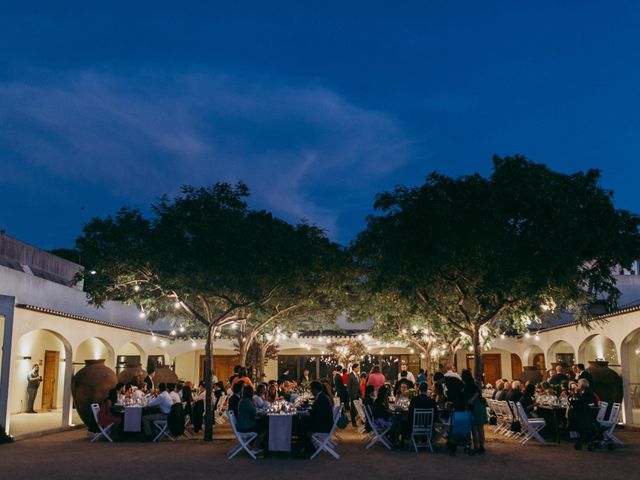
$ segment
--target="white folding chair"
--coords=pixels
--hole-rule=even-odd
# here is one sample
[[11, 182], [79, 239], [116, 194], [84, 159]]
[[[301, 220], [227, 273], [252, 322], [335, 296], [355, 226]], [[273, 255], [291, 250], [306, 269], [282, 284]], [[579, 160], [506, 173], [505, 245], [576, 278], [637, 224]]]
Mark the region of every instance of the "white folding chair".
[[220, 424], [224, 424], [226, 420], [226, 417], [224, 413], [226, 408], [225, 404], [228, 396], [223, 394], [219, 399], [214, 415], [215, 423]]
[[228, 419], [234, 434], [239, 444], [233, 448], [228, 453], [228, 459], [233, 458], [238, 453], [244, 449], [253, 459], [257, 458], [255, 454], [250, 447], [250, 443], [259, 435], [255, 432], [240, 432], [237, 430], [236, 419], [234, 414], [231, 410], [227, 410]]
[[176, 441], [169, 431], [168, 426], [168, 419], [164, 420], [154, 420], [153, 423], [154, 426], [158, 432], [156, 436], [153, 440], [153, 442], [159, 441], [163, 437], [167, 437], [172, 441]]
[[101, 407], [97, 403], [91, 404], [91, 408], [96, 425], [99, 430], [98, 434], [94, 435], [90, 442], [91, 444], [99, 438], [103, 437], [107, 439], [110, 443], [114, 443], [112, 439], [109, 435], [109, 432], [114, 423], [112, 423], [105, 427], [100, 426], [98, 419], [98, 413]]
[[[414, 409], [413, 414], [413, 420], [411, 438], [411, 444], [417, 453], [419, 448], [428, 448], [431, 453], [433, 453], [433, 448], [431, 442], [431, 438], [433, 433], [434, 409]], [[425, 438], [424, 442], [420, 443], [416, 441], [416, 438]]]
[[353, 401], [354, 407], [356, 408], [357, 416], [360, 421], [360, 423], [357, 428], [358, 433], [366, 433], [366, 418], [364, 412], [364, 408], [362, 400], [358, 399]]
[[612, 404], [611, 411], [608, 420], [598, 422], [606, 430], [602, 433], [607, 437], [614, 443], [621, 445], [625, 445], [622, 441], [613, 434], [614, 430], [618, 422], [619, 416], [620, 416], [621, 404], [616, 402]]
[[546, 424], [545, 420], [541, 418], [528, 418], [520, 402], [519, 401], [516, 405], [520, 423], [522, 428], [523, 437], [520, 443], [524, 445], [533, 437], [541, 443], [545, 443], [544, 439], [539, 432]]
[[338, 406], [334, 406], [333, 411], [333, 424], [330, 432], [326, 433], [317, 432], [312, 434], [311, 438], [312, 442], [316, 448], [316, 451], [311, 455], [310, 459], [315, 458], [321, 451], [325, 451], [337, 459], [341, 457], [335, 450], [336, 444], [332, 439], [336, 429], [338, 421], [340, 417], [342, 408]]
[[606, 413], [608, 406], [608, 402], [605, 402], [601, 401], [598, 406], [599, 408], [598, 413], [596, 419], [599, 423], [600, 422], [604, 421], [604, 417]]
[[377, 442], [380, 441], [387, 449], [391, 450], [392, 446], [390, 440], [386, 437], [392, 426], [387, 427], [381, 426], [375, 423], [372, 413], [369, 408], [369, 406], [365, 406], [365, 409], [364, 409], [367, 421], [371, 427], [373, 436], [370, 442], [367, 444], [366, 449], [368, 449], [372, 446]]
[[[504, 403], [508, 404], [507, 405], [507, 409], [511, 412], [511, 417], [512, 421], [520, 421], [520, 416], [519, 411], [514, 401], [509, 401]], [[515, 432], [511, 430], [510, 425], [509, 428], [510, 436], [517, 438], [524, 434], [522, 428], [520, 432]], [[520, 422], [520, 423], [522, 427], [522, 422]]]

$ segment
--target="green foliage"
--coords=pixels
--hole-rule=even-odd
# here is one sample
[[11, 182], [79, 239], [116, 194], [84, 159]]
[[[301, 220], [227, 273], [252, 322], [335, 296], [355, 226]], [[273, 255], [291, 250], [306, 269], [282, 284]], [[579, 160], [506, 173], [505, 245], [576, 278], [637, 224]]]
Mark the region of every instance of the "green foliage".
[[626, 265], [640, 256], [639, 218], [631, 213], [614, 209], [612, 194], [599, 186], [599, 172], [594, 170], [567, 175], [551, 171], [548, 167], [517, 157], [494, 158], [494, 173], [488, 178], [475, 175], [453, 178], [434, 173], [427, 178], [424, 185], [414, 188], [398, 187], [393, 191], [378, 195], [375, 206], [379, 213], [368, 218], [367, 229], [358, 236], [353, 249], [367, 273], [368, 288], [374, 292], [395, 292], [412, 306], [419, 302], [424, 316], [473, 337], [477, 355], [481, 341], [481, 327], [485, 327], [484, 335], [489, 336], [491, 328], [523, 325], [523, 319], [537, 319], [544, 315], [549, 304], [558, 309], [573, 308], [582, 313], [601, 294], [614, 306], [619, 296], [612, 273], [616, 265]]

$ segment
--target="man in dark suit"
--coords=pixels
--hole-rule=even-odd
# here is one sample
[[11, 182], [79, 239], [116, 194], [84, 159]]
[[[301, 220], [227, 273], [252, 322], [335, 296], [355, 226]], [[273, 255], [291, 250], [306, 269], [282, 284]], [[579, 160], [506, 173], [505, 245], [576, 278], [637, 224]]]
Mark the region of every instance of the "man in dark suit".
[[240, 380], [232, 386], [233, 394], [228, 400], [228, 407], [234, 414], [237, 419], [238, 413], [238, 406], [242, 396], [242, 392], [244, 388], [244, 381]]
[[352, 372], [348, 375], [347, 380], [347, 391], [349, 395], [350, 403], [350, 412], [351, 420], [353, 427], [357, 427], [356, 416], [356, 409], [354, 403], [354, 401], [362, 398], [362, 394], [360, 386], [359, 373], [359, 366], [357, 363], [352, 365]]
[[348, 395], [347, 390], [344, 384], [341, 373], [342, 371], [342, 366], [338, 365], [334, 371], [333, 381], [334, 387], [336, 393], [340, 399], [341, 403], [346, 404], [348, 403]]
[[152, 391], [155, 387], [154, 377], [156, 372], [154, 367], [149, 367], [147, 373], [148, 373], [144, 380], [145, 385], [146, 384], [147, 388], [147, 392], [152, 392]]
[[317, 381], [312, 381], [310, 387], [314, 400], [309, 417], [302, 417], [301, 428], [301, 437], [303, 442], [303, 446], [298, 456], [306, 457], [313, 448], [311, 437], [312, 433], [329, 433], [333, 425], [333, 402], [324, 391], [321, 383]]
[[573, 365], [573, 371], [576, 375], [575, 380], [577, 381], [584, 378], [588, 381], [590, 386], [591, 390], [595, 391], [594, 386], [593, 378], [591, 374], [585, 369], [585, 365], [581, 363]]
[[549, 382], [550, 385], [559, 385], [563, 383], [566, 383], [568, 380], [567, 376], [563, 373], [563, 369], [561, 365], [557, 365], [555, 369], [555, 374], [550, 377]]
[[428, 385], [426, 382], [422, 382], [419, 387], [419, 394], [411, 399], [409, 407], [409, 417], [410, 429], [413, 421], [413, 411], [416, 409], [433, 409], [434, 413], [433, 421], [436, 421], [438, 412], [436, 402], [432, 398], [428, 396]]

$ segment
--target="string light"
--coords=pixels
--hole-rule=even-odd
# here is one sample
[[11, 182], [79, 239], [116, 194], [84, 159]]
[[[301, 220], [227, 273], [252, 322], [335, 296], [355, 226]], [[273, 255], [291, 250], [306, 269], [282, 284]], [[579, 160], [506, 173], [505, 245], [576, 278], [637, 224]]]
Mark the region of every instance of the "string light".
[[175, 336], [176, 334], [176, 330], [171, 330], [170, 334], [171, 336]]

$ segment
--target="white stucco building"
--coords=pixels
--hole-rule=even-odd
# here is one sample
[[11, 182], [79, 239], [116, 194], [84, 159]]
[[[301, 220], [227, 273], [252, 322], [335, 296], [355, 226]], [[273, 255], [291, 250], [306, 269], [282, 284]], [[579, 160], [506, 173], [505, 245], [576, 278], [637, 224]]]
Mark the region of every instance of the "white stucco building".
[[[0, 233], [0, 343], [3, 347], [0, 362], [0, 425], [4, 425], [9, 433], [26, 408], [26, 387], [28, 371], [37, 363], [44, 378], [35, 402], [35, 410], [52, 412], [57, 427], [70, 426], [74, 421], [70, 388], [72, 375], [89, 359], [103, 358], [111, 369], [117, 370], [125, 364], [138, 362], [146, 365], [150, 357], [173, 368], [181, 379], [197, 382], [202, 376], [204, 350], [202, 340], [183, 340], [151, 332], [169, 331], [169, 325], [149, 325], [136, 307], [109, 301], [103, 308], [95, 308], [87, 303], [85, 294], [79, 286], [70, 286], [79, 266]], [[622, 375], [624, 384], [624, 423], [640, 425], [640, 307], [631, 302], [629, 306], [606, 316], [590, 330], [570, 324], [543, 329], [536, 334], [515, 338], [497, 338], [485, 358], [487, 380], [518, 377], [523, 365], [536, 365], [547, 370], [558, 359], [585, 363], [603, 357]], [[295, 377], [305, 367], [310, 368], [312, 375], [324, 375], [330, 368], [324, 364], [329, 344], [337, 338], [326, 335], [291, 338], [280, 341], [278, 359], [269, 361], [266, 372], [268, 378], [276, 378], [286, 366]], [[371, 339], [368, 347], [372, 356], [383, 353], [390, 365], [404, 359], [413, 370], [418, 367], [421, 358], [402, 346], [386, 345]], [[231, 340], [219, 339], [214, 344], [214, 371], [224, 379], [236, 363], [236, 355]], [[623, 300], [635, 301], [634, 292], [640, 292], [640, 278], [636, 275], [620, 276], [620, 287], [624, 294]], [[468, 351], [459, 351], [456, 358], [460, 369], [469, 362]], [[362, 330], [362, 325], [348, 327]]]

